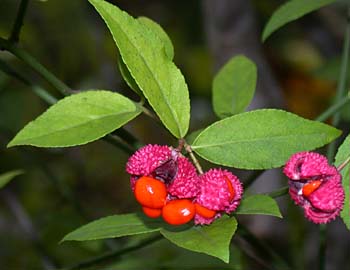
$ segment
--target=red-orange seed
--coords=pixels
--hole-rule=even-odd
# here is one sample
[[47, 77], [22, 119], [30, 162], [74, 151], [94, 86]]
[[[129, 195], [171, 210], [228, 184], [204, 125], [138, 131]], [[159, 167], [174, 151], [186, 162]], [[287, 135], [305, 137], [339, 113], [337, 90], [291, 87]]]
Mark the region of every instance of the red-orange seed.
[[232, 201], [234, 199], [235, 195], [235, 191], [230, 180], [227, 176], [223, 177], [225, 178], [226, 183], [228, 187], [229, 192], [230, 194], [229, 201]]
[[162, 213], [162, 209], [160, 208], [153, 208], [145, 207], [146, 206], [142, 207], [142, 209], [145, 215], [146, 215], [151, 218], [156, 218], [160, 217]]
[[143, 176], [136, 181], [135, 186], [134, 192], [136, 200], [143, 206], [151, 208], [162, 208], [166, 201], [167, 192], [166, 187], [164, 183], [156, 179], [147, 176]]
[[308, 183], [303, 186], [302, 191], [303, 196], [308, 196], [313, 192], [320, 186], [322, 182], [319, 180], [315, 180], [313, 181], [312, 181]]
[[205, 218], [208, 218], [209, 219], [214, 217], [216, 213], [216, 211], [214, 210], [209, 209], [197, 203], [195, 203], [196, 214], [197, 214]]
[[192, 220], [195, 214], [195, 207], [193, 203], [189, 200], [185, 199], [181, 199], [179, 200], [174, 200], [170, 201], [163, 207], [162, 212], [162, 216], [164, 220], [168, 223], [172, 225], [180, 225], [185, 224]]

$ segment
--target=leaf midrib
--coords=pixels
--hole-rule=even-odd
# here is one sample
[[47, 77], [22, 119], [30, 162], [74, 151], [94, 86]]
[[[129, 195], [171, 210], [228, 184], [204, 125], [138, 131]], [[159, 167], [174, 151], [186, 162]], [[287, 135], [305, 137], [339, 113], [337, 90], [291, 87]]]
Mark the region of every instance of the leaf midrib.
[[217, 248], [220, 248], [220, 244], [217, 243], [219, 242], [214, 240], [216, 239], [212, 237], [208, 234], [209, 233], [204, 231], [201, 229], [197, 229], [195, 226], [194, 229], [197, 233], [198, 235], [199, 233], [200, 237], [208, 241], [209, 243]]
[[[64, 237], [64, 240], [68, 240], [85, 239], [95, 239], [100, 238], [102, 234], [98, 236], [86, 237], [81, 238], [81, 236], [98, 231], [105, 230], [115, 229], [127, 227], [134, 229], [136, 229], [140, 227], [145, 227], [144, 231], [146, 232], [151, 231], [156, 231], [161, 229], [159, 228], [148, 228], [143, 224], [123, 224], [119, 225], [113, 224], [112, 225], [106, 226], [102, 226], [98, 228], [92, 229], [81, 229], [81, 231], [73, 232]], [[103, 234], [107, 236], [126, 235], [125, 233], [119, 234], [121, 233], [108, 233], [102, 232]], [[143, 233], [143, 231], [140, 231], [136, 233]], [[125, 232], [131, 233], [131, 230]], [[134, 232], [132, 232], [132, 234], [137, 234]]]
[[[324, 135], [328, 136], [327, 135], [326, 133], [307, 133], [305, 134], [294, 134], [282, 136], [281, 135], [277, 136], [260, 137], [256, 138], [239, 140], [231, 141], [233, 140], [226, 141], [221, 143], [202, 145], [196, 145], [196, 143], [197, 139], [192, 146], [191, 145], [192, 149], [196, 149], [213, 147], [217, 147], [224, 146], [230, 144], [235, 144], [249, 142], [262, 141], [271, 140], [269, 139], [275, 140], [273, 139], [283, 138], [303, 136], [307, 136]], [[199, 135], [198, 140], [200, 137]]]
[[136, 114], [142, 112], [137, 110], [128, 112], [120, 113], [116, 113], [105, 115], [101, 117], [92, 119], [90, 119], [79, 124], [67, 127], [61, 129], [57, 129], [51, 132], [49, 132], [39, 136], [29, 137], [28, 139], [28, 137], [19, 141], [26, 142], [24, 141], [29, 141], [33, 139], [37, 139], [51, 135], [55, 133], [59, 133], [70, 129], [75, 129], [75, 128], [83, 126], [91, 122], [99, 121], [104, 119], [106, 118], [118, 116], [135, 113]]

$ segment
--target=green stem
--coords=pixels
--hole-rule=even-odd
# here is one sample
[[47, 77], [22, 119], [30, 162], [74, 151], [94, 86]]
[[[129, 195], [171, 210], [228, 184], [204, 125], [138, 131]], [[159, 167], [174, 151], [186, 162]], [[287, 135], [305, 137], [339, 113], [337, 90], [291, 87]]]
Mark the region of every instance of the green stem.
[[[350, 4], [347, 10], [347, 21], [344, 38], [343, 49], [341, 63], [341, 67], [338, 81], [337, 90], [335, 98], [336, 103], [340, 102], [345, 97], [346, 93], [346, 87], [348, 75], [349, 58], [350, 48]], [[329, 160], [332, 161], [335, 154], [336, 148], [336, 143], [332, 142], [329, 146], [327, 155]], [[341, 116], [340, 112], [336, 112], [332, 120], [332, 125], [336, 127], [340, 123]]]
[[190, 145], [188, 145], [185, 141], [184, 145], [185, 149], [189, 154], [191, 159], [192, 159], [193, 163], [195, 166], [199, 174], [203, 174], [203, 170], [199, 162], [195, 156]]
[[37, 85], [32, 83], [29, 79], [22, 75], [10, 66], [5, 62], [0, 59], [0, 70], [1, 70], [8, 75], [15, 78], [26, 85], [30, 87], [35, 94], [41, 98], [46, 102], [51, 105], [57, 102], [57, 99], [48, 92], [48, 91]]
[[19, 37], [22, 25], [23, 25], [23, 21], [27, 8], [29, 0], [22, 0], [20, 3], [20, 4], [17, 15], [9, 40], [10, 41], [14, 43], [16, 43], [19, 41]]
[[101, 265], [106, 263], [109, 261], [118, 259], [121, 256], [130, 252], [138, 250], [153, 243], [162, 239], [163, 239], [162, 235], [158, 234], [159, 235], [153, 236], [151, 237], [139, 242], [138, 244], [119, 250], [108, 252], [102, 255], [96, 257], [76, 264], [62, 269], [60, 270], [71, 270], [82, 269], [94, 266], [96, 267], [93, 269], [98, 269], [97, 265]]
[[347, 105], [350, 104], [350, 96], [348, 93], [348, 95], [337, 102], [330, 107], [316, 118], [315, 120], [318, 121], [322, 122], [326, 120], [330, 117], [337, 113], [343, 108]]
[[39, 74], [46, 80], [55, 88], [59, 91], [64, 95], [66, 95], [70, 94], [69, 91], [69, 87], [65, 84], [49, 71], [27, 52], [17, 47], [16, 45], [9, 41], [2, 38], [0, 38], [0, 49], [5, 50], [10, 52], [29, 66]]

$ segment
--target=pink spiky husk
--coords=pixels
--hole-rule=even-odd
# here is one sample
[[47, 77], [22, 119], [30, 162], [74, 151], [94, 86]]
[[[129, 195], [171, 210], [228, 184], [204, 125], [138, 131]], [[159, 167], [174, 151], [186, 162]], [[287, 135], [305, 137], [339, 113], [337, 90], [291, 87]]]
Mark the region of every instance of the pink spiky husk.
[[171, 158], [171, 148], [168, 146], [153, 145], [149, 144], [141, 148], [134, 153], [129, 159], [126, 165], [126, 170], [129, 174], [133, 175], [138, 176], [150, 175], [155, 169], [163, 163]]
[[199, 178], [193, 165], [187, 158], [181, 156], [177, 158], [178, 166], [177, 173], [174, 179], [168, 186], [168, 191], [171, 195], [181, 199], [184, 198], [195, 198], [199, 193], [200, 188], [199, 187]]
[[[345, 196], [341, 181], [341, 175], [334, 166], [329, 165], [327, 159], [323, 156], [317, 153], [309, 152], [303, 152], [293, 155], [287, 163], [284, 169], [284, 173], [291, 178], [289, 182], [289, 193], [291, 197], [297, 205], [301, 206], [304, 210], [305, 217], [316, 224], [328, 223], [337, 217], [342, 210]], [[303, 186], [308, 183], [317, 179], [323, 183], [308, 196], [303, 196]]]
[[319, 175], [332, 175], [337, 173], [336, 169], [328, 164], [328, 161], [326, 157], [320, 154], [313, 152], [300, 152], [291, 156], [287, 162], [284, 168], [283, 172], [289, 179], [294, 180], [307, 179]]
[[[230, 172], [226, 170], [220, 169], [212, 169], [200, 176], [200, 192], [196, 200], [196, 202], [205, 207], [211, 210], [214, 210], [220, 212], [225, 212], [229, 214], [235, 210], [238, 206], [242, 197], [243, 189], [242, 185], [238, 178]], [[209, 224], [222, 215], [219, 212], [215, 217], [208, 219], [196, 215], [195, 220], [195, 224]], [[231, 182], [234, 193], [234, 198], [230, 199], [231, 194], [227, 182], [228, 179]]]
[[211, 224], [214, 220], [219, 218], [223, 215], [219, 212], [212, 218], [207, 218], [200, 216], [202, 215], [196, 214], [194, 218], [194, 223], [197, 225], [207, 225]]

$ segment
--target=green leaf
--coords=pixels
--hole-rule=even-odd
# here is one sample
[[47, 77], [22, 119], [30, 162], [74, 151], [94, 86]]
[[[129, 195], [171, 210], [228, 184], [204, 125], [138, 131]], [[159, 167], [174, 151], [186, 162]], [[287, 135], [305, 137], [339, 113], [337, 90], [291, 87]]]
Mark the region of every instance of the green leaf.
[[188, 130], [190, 113], [189, 93], [183, 76], [180, 71], [168, 57], [162, 40], [156, 35], [154, 31], [115, 6], [102, 0], [89, 0], [104, 20], [111, 32], [123, 60], [135, 81], [163, 123], [167, 128], [175, 137], [180, 138], [185, 136]]
[[308, 151], [324, 145], [332, 141], [340, 135], [341, 131], [328, 125], [318, 122], [305, 119], [291, 113], [285, 111], [273, 109], [263, 109], [239, 114], [216, 122], [200, 133], [192, 145], [192, 149], [203, 158], [217, 164], [233, 167], [247, 169], [268, 169], [278, 167], [284, 164], [292, 154], [301, 151]]
[[269, 215], [277, 217], [282, 218], [278, 205], [274, 199], [266, 195], [256, 194], [258, 195], [254, 195], [248, 196], [243, 198], [238, 208], [235, 212], [235, 214], [252, 214]]
[[217, 220], [208, 226], [194, 226], [188, 230], [178, 231], [174, 228], [171, 232], [170, 230], [161, 229], [161, 234], [166, 238], [172, 242], [180, 247], [194, 251], [204, 253], [218, 258], [222, 260], [227, 263], [229, 262], [229, 247], [231, 239], [235, 232], [237, 227], [237, 222], [235, 218], [226, 216], [224, 216]]
[[149, 18], [145, 17], [141, 17], [137, 18], [139, 22], [143, 23], [146, 26], [152, 31], [155, 32], [153, 33], [159, 37], [162, 42], [165, 50], [165, 52], [169, 60], [173, 60], [174, 56], [174, 48], [171, 40], [167, 34], [161, 26], [157, 23]]
[[119, 57], [118, 62], [118, 68], [124, 80], [127, 84], [134, 92], [140, 96], [143, 96], [142, 92], [129, 71], [127, 67], [123, 61], [121, 57]]
[[119, 94], [108, 91], [98, 90], [92, 90], [66, 97], [52, 106], [45, 112], [36, 119], [25, 126], [8, 145], [8, 147], [19, 145], [30, 145], [42, 147], [64, 147], [84, 144], [98, 139], [120, 127], [134, 118], [141, 113], [141, 109], [133, 102], [127, 98]]
[[213, 81], [213, 107], [215, 112], [218, 117], [223, 118], [243, 112], [250, 103], [254, 95], [257, 77], [257, 69], [255, 63], [243, 55], [234, 57], [220, 69]]
[[73, 240], [78, 241], [96, 240], [99, 239], [112, 238], [126, 236], [159, 231], [161, 226], [165, 224], [158, 219], [154, 219], [146, 218], [145, 215], [132, 213], [133, 214], [129, 214], [115, 215], [102, 218], [89, 223], [81, 227], [66, 235], [60, 242]]
[[291, 0], [284, 4], [279, 7], [273, 14], [270, 18], [265, 27], [263, 31], [262, 37], [262, 41], [264, 41], [275, 31], [284, 25], [301, 17], [307, 14], [331, 3], [335, 2], [335, 0], [313, 0], [309, 1], [301, 0]]
[[[156, 35], [160, 38], [163, 43], [166, 55], [168, 56], [169, 60], [172, 60], [174, 56], [174, 48], [172, 43], [169, 37], [166, 32], [165, 32], [161, 26], [152, 20], [146, 17], [139, 17], [137, 20], [149, 28]], [[130, 72], [125, 64], [121, 58], [120, 58], [118, 62], [118, 67], [123, 78], [131, 89], [135, 92], [140, 96], [142, 96], [142, 92], [139, 88], [135, 80], [132, 76]]]
[[[343, 169], [341, 172], [342, 176], [342, 183], [344, 188], [345, 194], [344, 208], [343, 209], [340, 215], [347, 228], [350, 230], [350, 198], [349, 200], [350, 195], [349, 192], [350, 186], [349, 181], [350, 183], [350, 163], [348, 163]], [[340, 165], [350, 157], [350, 135], [347, 136], [347, 137], [339, 148], [335, 158], [335, 166], [339, 166]]]
[[12, 170], [14, 171], [5, 172], [7, 173], [0, 174], [0, 188], [2, 188], [8, 184], [11, 180], [15, 178], [15, 177], [24, 173], [22, 170]]

